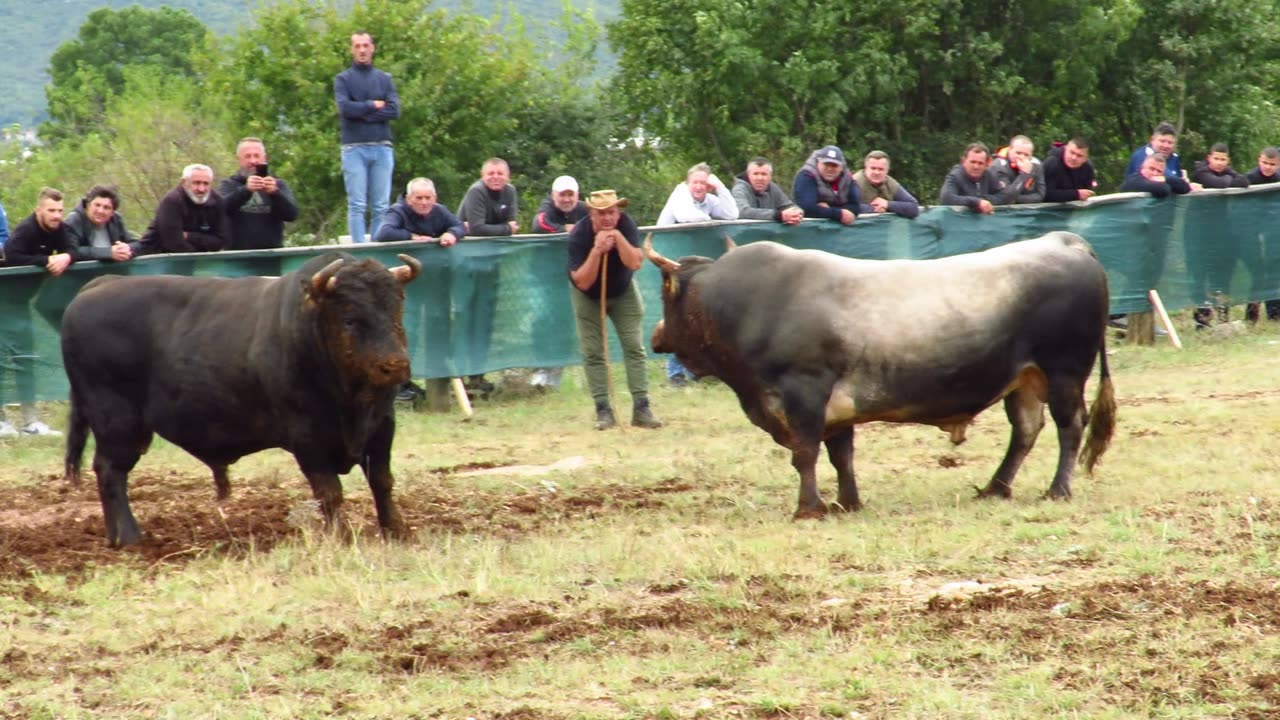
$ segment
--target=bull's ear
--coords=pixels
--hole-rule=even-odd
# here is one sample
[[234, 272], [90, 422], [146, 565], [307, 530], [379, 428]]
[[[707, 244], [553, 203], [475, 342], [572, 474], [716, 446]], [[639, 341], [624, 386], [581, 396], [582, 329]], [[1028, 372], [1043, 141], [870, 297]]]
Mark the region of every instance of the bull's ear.
[[665, 273], [672, 273], [680, 268], [680, 263], [668, 259], [655, 251], [652, 245], [652, 233], [648, 233], [643, 244], [643, 249], [646, 257]]
[[344, 262], [344, 260], [340, 258], [331, 262], [311, 277], [311, 295], [314, 297], [319, 297], [333, 290], [336, 286], [336, 274]]
[[675, 274], [668, 273], [664, 274], [663, 293], [666, 296], [675, 296], [679, 294], [680, 282], [678, 278]]
[[397, 257], [406, 264], [388, 269], [402, 285], [412, 281], [420, 274], [422, 267], [421, 263], [415, 258], [406, 254], [399, 254]]

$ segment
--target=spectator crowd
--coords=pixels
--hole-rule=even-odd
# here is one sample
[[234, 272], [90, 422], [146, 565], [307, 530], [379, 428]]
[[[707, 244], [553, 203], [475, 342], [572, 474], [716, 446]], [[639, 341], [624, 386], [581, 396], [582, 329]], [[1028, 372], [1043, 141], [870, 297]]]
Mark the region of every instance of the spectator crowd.
[[[31, 214], [17, 222], [12, 231], [0, 206], [0, 265], [41, 267], [57, 277], [76, 261], [125, 262], [146, 254], [282, 248], [286, 224], [299, 216], [288, 182], [272, 174], [262, 139], [245, 136], [235, 148], [236, 172], [217, 183], [211, 166], [195, 162], [183, 168], [177, 183], [159, 202], [154, 216], [140, 236], [126, 227], [117, 190], [107, 185], [93, 185], [66, 213], [65, 195], [55, 188], [42, 189]], [[375, 44], [368, 32], [351, 35], [351, 64], [334, 77], [343, 180], [347, 195], [347, 228], [353, 242], [420, 241], [451, 247], [466, 237], [495, 237], [519, 234], [519, 196], [504, 158], [490, 157], [454, 212], [440, 202], [432, 179], [416, 176], [391, 203], [395, 155], [390, 123], [401, 115], [394, 79], [374, 66]], [[632, 425], [660, 427], [649, 404], [641, 329], [643, 306], [632, 276], [642, 262], [637, 223], [624, 211], [629, 202], [612, 189], [593, 191], [583, 199], [575, 177], [558, 176], [533, 217], [533, 233], [567, 233], [569, 284], [585, 370], [600, 430], [617, 425], [607, 390], [607, 366], [601, 351], [609, 317], [623, 348], [627, 380], [633, 404]], [[654, 224], [659, 225], [750, 219], [794, 225], [807, 218], [851, 225], [861, 216], [889, 213], [912, 219], [921, 212], [920, 200], [890, 174], [891, 158], [881, 150], [869, 151], [854, 168], [840, 147], [831, 144], [814, 150], [791, 179], [790, 193], [775, 179], [773, 163], [763, 157], [750, 158], [731, 184], [723, 182], [706, 163], [694, 164], [672, 191]], [[1017, 134], [996, 152], [978, 141], [968, 145], [944, 178], [937, 202], [989, 215], [1004, 205], [1087, 201], [1099, 192], [1086, 138], [1055, 143], [1041, 160], [1030, 137]], [[1280, 149], [1265, 147], [1253, 168], [1243, 173], [1232, 168], [1228, 146], [1217, 142], [1189, 173], [1181, 167], [1175, 126], [1162, 122], [1132, 155], [1119, 192], [1144, 192], [1159, 198], [1211, 188], [1228, 188], [1278, 182]], [[22, 397], [19, 427], [0, 415], [0, 435], [58, 435], [36, 417], [32, 397]], [[667, 379], [675, 387], [699, 379], [672, 356], [666, 365]], [[539, 368], [533, 373], [533, 385], [557, 387], [560, 368]], [[466, 379], [469, 392], [485, 397], [494, 387], [482, 375]], [[1194, 314], [1198, 324], [1211, 324], [1215, 308], [1208, 303]], [[1280, 300], [1266, 301], [1266, 317], [1280, 320]], [[401, 399], [412, 400], [423, 392], [410, 382], [401, 390]], [[497, 261], [477, 271], [497, 282]], [[1248, 306], [1249, 319], [1257, 320], [1261, 309], [1256, 303]], [[1217, 320], [1227, 320], [1225, 307], [1216, 307]]]

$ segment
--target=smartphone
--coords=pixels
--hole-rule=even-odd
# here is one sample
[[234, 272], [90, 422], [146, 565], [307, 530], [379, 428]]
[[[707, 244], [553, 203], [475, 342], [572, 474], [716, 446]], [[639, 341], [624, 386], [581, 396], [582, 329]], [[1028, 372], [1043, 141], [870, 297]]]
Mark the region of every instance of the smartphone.
[[264, 164], [255, 164], [255, 174], [260, 177], [269, 177], [269, 168], [268, 164], [262, 163]]

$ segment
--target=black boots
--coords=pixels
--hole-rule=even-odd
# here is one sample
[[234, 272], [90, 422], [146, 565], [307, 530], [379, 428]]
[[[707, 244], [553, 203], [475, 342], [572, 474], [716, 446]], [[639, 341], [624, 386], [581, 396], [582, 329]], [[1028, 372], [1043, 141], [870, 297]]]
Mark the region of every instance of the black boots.
[[[663, 425], [652, 412], [647, 397], [641, 397], [634, 399], [631, 424], [636, 427], [645, 428], [658, 428]], [[615, 427], [617, 423], [613, 410], [607, 401], [598, 401], [596, 405], [596, 420], [593, 427], [597, 430], [606, 430]]]
[[633, 405], [633, 411], [631, 424], [636, 427], [647, 428], [653, 429], [661, 427], [662, 423], [655, 417], [650, 407], [648, 399], [645, 395], [635, 399]]
[[594, 429], [599, 430], [605, 430], [613, 428], [617, 425], [616, 419], [610, 406], [607, 402], [597, 402], [596, 407], [596, 420], [594, 425]]

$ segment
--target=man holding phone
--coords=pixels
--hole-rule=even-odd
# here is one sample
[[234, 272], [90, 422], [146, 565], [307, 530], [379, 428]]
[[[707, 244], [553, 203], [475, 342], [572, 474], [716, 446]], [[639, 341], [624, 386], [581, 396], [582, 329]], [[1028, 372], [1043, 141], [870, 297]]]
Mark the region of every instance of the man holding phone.
[[218, 192], [224, 199], [225, 211], [230, 221], [231, 239], [227, 249], [238, 250], [280, 248], [283, 243], [284, 223], [295, 220], [298, 215], [298, 207], [288, 186], [284, 181], [270, 174], [264, 142], [255, 137], [246, 137], [239, 142], [236, 153], [239, 170], [222, 181]]

